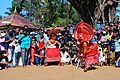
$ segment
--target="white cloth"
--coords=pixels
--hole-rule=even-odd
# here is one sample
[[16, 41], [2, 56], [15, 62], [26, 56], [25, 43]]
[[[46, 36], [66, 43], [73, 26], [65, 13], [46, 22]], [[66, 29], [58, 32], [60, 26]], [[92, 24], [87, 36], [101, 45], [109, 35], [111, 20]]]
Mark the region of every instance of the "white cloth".
[[12, 56], [12, 53], [10, 48], [8, 48], [8, 61], [10, 61]]
[[106, 35], [104, 36], [102, 36], [100, 40], [102, 42], [106, 42], [108, 38]]
[[23, 65], [22, 61], [22, 57], [20, 57], [18, 65], [21, 66]]
[[14, 53], [22, 52], [21, 51], [20, 45], [15, 45], [15, 48]]
[[14, 67], [16, 64], [16, 60], [15, 53], [13, 55], [13, 63], [12, 61]]
[[98, 50], [100, 54], [100, 57], [104, 56], [103, 55], [102, 48], [100, 47], [98, 47]]
[[107, 57], [103, 56], [104, 52], [103, 54], [102, 49], [100, 46], [98, 49], [100, 54], [99, 58], [99, 62], [104, 62], [106, 58]]
[[100, 57], [99, 62], [105, 62], [106, 57], [105, 56], [101, 56], [103, 57]]
[[68, 63], [70, 62], [70, 58], [66, 56], [69, 56], [68, 52], [65, 51], [63, 54], [63, 52], [59, 52], [61, 53], [61, 62], [65, 63], [69, 62]]
[[120, 50], [120, 38], [119, 40], [115, 40], [115, 52], [119, 52]]

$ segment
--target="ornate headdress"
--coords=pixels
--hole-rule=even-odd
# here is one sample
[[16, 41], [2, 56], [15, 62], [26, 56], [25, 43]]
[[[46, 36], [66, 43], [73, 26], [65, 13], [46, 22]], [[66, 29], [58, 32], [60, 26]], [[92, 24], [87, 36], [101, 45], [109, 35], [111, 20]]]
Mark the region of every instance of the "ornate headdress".
[[76, 27], [74, 29], [74, 37], [77, 41], [81, 42], [88, 41], [92, 40], [94, 36], [94, 31], [92, 27], [88, 24], [83, 22], [78, 22], [80, 23], [77, 23]]

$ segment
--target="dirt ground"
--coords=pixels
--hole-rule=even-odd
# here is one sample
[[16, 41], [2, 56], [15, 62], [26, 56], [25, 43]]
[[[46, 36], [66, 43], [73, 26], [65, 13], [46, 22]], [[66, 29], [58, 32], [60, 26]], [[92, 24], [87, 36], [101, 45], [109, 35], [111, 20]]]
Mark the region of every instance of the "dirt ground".
[[28, 66], [24, 68], [22, 67], [10, 68], [6, 70], [1, 70], [0, 73], [0, 80], [120, 80], [120, 68], [116, 68], [113, 66], [107, 66], [101, 67], [97, 66], [95, 70], [92, 70], [87, 72], [83, 72], [83, 69], [80, 68], [78, 69], [77, 70], [75, 66], [68, 65], [60, 66], [53, 65], [51, 66], [46, 66], [48, 67], [40, 66]]

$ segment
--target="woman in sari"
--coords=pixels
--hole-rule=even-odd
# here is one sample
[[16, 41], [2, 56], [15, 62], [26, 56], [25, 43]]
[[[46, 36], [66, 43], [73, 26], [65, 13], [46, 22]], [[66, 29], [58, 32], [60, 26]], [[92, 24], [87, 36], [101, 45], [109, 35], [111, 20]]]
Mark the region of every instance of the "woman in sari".
[[36, 53], [37, 49], [37, 44], [35, 38], [35, 37], [32, 38], [32, 42], [30, 52], [30, 62], [32, 66], [34, 63], [34, 56], [37, 52]]

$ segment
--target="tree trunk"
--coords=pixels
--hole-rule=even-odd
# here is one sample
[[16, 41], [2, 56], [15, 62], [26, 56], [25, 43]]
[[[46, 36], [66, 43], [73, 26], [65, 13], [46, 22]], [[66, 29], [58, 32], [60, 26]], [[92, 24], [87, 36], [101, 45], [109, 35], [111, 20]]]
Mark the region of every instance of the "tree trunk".
[[71, 19], [71, 14], [72, 6], [71, 4], [68, 10], [68, 19]]
[[[83, 21], [86, 22], [91, 25], [91, 23], [93, 27], [94, 26], [96, 25], [98, 20], [101, 18], [102, 18], [102, 23], [105, 23], [105, 17], [107, 16], [108, 17], [108, 15], [110, 16], [110, 15], [115, 15], [114, 14], [113, 11], [111, 14], [107, 13], [107, 14], [104, 13], [106, 9], [107, 10], [108, 11], [109, 9], [111, 7], [109, 7], [108, 6], [108, 5], [113, 7], [113, 8], [115, 7], [111, 5], [113, 5], [113, 1], [111, 0], [68, 0], [71, 4], [78, 12], [80, 14]], [[111, 21], [113, 21], [113, 18], [111, 18]], [[107, 9], [106, 8], [107, 6], [108, 8], [108, 9]]]

